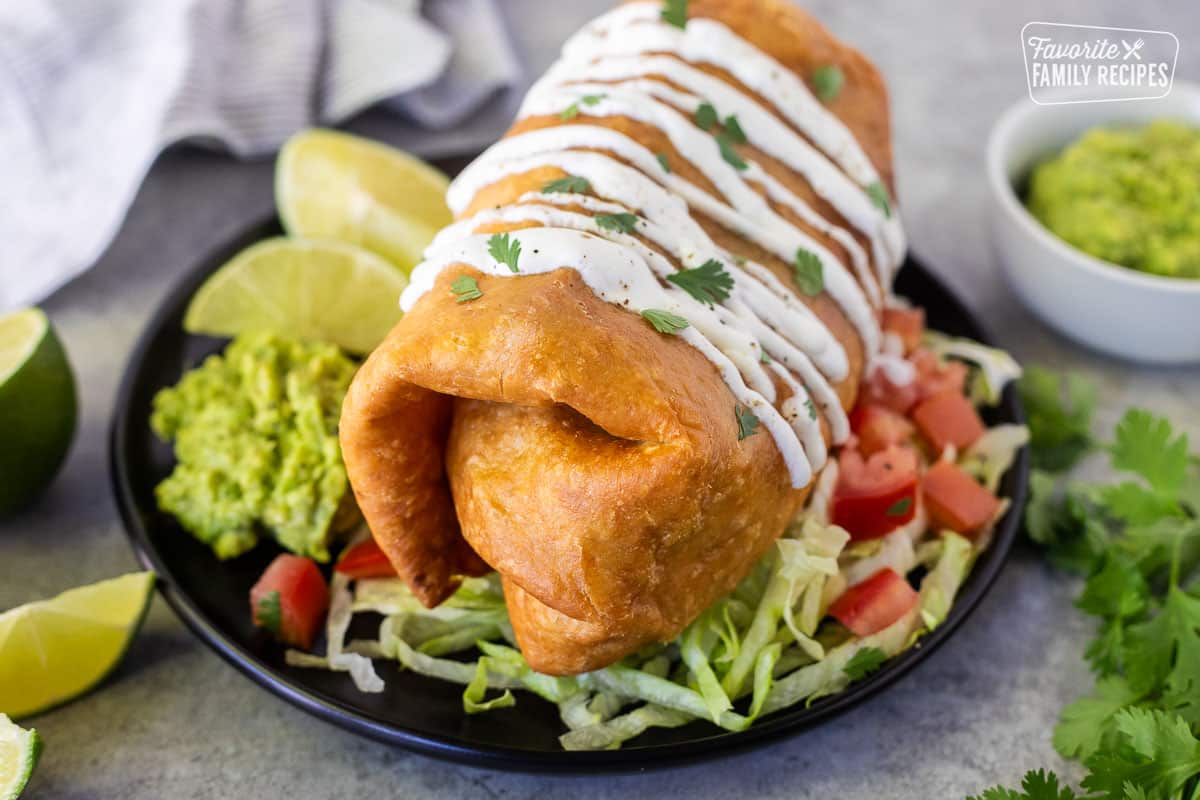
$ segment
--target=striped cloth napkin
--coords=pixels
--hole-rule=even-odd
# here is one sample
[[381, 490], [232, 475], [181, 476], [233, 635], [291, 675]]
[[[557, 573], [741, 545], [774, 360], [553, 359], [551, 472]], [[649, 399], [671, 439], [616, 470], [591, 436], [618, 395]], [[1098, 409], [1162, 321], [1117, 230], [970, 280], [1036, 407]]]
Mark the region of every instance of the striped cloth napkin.
[[422, 7], [416, 0], [6, 0], [0, 3], [0, 182], [0, 313], [36, 302], [90, 267], [115, 234], [147, 170], [164, 147], [184, 141], [225, 149], [240, 157], [269, 154], [297, 129], [314, 124], [332, 124], [381, 101], [404, 118], [406, 132], [396, 144], [428, 154], [439, 130], [459, 125], [452, 140], [460, 148], [478, 147], [496, 137], [512, 114], [504, 108], [489, 125], [460, 124], [500, 91], [516, 97], [522, 70], [494, 0], [437, 0]]

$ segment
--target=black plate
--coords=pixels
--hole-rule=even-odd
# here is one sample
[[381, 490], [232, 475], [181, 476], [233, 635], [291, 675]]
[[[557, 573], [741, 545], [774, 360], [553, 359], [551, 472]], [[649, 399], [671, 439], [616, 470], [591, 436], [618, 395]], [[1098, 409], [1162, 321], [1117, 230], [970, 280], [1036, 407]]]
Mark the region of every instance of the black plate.
[[[159, 389], [176, 383], [183, 373], [223, 346], [224, 341], [183, 333], [182, 318], [192, 294], [211, 273], [245, 246], [281, 231], [273, 220], [256, 226], [204, 257], [174, 288], [143, 332], [123, 377], [112, 426], [111, 461], [117, 503], [139, 560], [158, 574], [162, 595], [195, 634], [253, 680], [296, 706], [346, 729], [430, 755], [485, 767], [534, 771], [591, 772], [645, 769], [730, 752], [799, 731], [836, 716], [896, 681], [946, 640], [976, 606], [1003, 566], [1015, 538], [1026, 493], [1028, 456], [1023, 450], [1002, 484], [1002, 493], [1013, 501], [988, 550], [979, 559], [945, 622], [917, 645], [843, 693], [769, 715], [744, 732], [731, 734], [702, 721], [677, 729], [652, 729], [618, 751], [564, 752], [557, 741], [563, 729], [555, 706], [523, 692], [516, 707], [470, 716], [461, 711], [461, 687], [379, 664], [388, 688], [381, 694], [358, 693], [347, 675], [286, 666], [282, 650], [250, 625], [248, 590], [277, 551], [267, 543], [238, 559], [222, 563], [155, 506], [154, 486], [173, 469], [172, 451], [152, 435], [148, 423], [152, 398]], [[931, 328], [988, 342], [986, 335], [969, 311], [915, 259], [910, 258], [900, 274], [896, 290], [926, 308]], [[1011, 386], [999, 407], [984, 414], [988, 423], [1023, 422], [1023, 411]]]

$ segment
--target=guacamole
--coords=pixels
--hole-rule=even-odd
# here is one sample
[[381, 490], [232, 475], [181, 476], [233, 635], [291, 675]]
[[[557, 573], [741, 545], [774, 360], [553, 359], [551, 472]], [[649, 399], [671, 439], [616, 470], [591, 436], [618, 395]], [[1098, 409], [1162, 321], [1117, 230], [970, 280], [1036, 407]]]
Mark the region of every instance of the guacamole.
[[1028, 209], [1051, 231], [1074, 246], [1094, 256], [1132, 269], [1169, 277], [1200, 279], [1200, 129], [1170, 121], [1158, 121], [1144, 127], [1129, 129], [1094, 128], [1052, 160], [1038, 166], [1031, 175], [1027, 200]]
[[176, 386], [160, 391], [154, 399], [151, 426], [159, 438], [174, 442], [177, 467], [156, 489], [158, 504], [222, 559], [236, 556], [252, 548], [263, 533], [274, 537], [285, 549], [323, 561], [329, 560], [329, 535], [356, 515], [336, 433], [341, 404], [357, 366], [334, 345], [293, 340], [270, 334], [242, 334], [220, 355], [211, 356], [183, 377]]

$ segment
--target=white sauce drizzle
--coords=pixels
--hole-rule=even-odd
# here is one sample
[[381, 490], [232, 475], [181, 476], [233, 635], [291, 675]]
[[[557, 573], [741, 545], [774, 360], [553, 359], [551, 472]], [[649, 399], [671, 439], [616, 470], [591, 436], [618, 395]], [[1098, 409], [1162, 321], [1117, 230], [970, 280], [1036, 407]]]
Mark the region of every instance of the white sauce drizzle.
[[[762, 173], [771, 183], [772, 199], [787, 203], [808, 223], [830, 236], [849, 251], [861, 278], [876, 292], [873, 301], [878, 305], [878, 284], [886, 285], [891, 281], [896, 254], [892, 249], [897, 244], [903, 252], [902, 235], [897, 242], [898, 226], [875, 207], [863, 190], [778, 117], [725, 82], [674, 58], [663, 56], [608, 57], [596, 62], [562, 61], [555, 65], [531, 90], [530, 98], [551, 87], [588, 81], [622, 81], [631, 83], [640, 91], [668, 101], [693, 114], [703, 100], [711, 104], [722, 119], [731, 114], [737, 117], [750, 143], [777, 160], [795, 165], [815, 191], [870, 240], [877, 273], [870, 279], [862, 274], [866, 259], [861, 247], [847, 231], [831, 223], [797, 198], [768, 174]], [[641, 80], [648, 75], [659, 75], [697, 96], [687, 95], [655, 80]], [[528, 115], [528, 99], [520, 115]], [[748, 176], [765, 183], [761, 175]]]
[[[829, 459], [819, 417], [824, 416], [835, 444], [846, 440], [850, 429], [833, 383], [849, 376], [845, 349], [812, 311], [764, 265], [739, 259], [716, 245], [689, 213], [694, 209], [790, 264], [799, 247], [814, 253], [822, 263], [825, 289], [859, 333], [869, 365], [892, 369], [874, 310], [886, 302], [892, 273], [904, 255], [904, 237], [897, 218], [876, 207], [864, 189], [879, 178], [852, 133], [810, 93], [802, 80], [717, 21], [690, 19], [685, 31], [661, 23], [658, 2], [624, 5], [588, 25], [565, 45], [562, 59], [533, 87], [522, 108], [522, 116], [557, 114], [574, 103], [581, 119], [570, 125], [535, 130], [499, 141], [472, 164], [451, 184], [448, 205], [461, 215], [482, 189], [509, 175], [549, 166], [587, 180], [594, 195], [528, 192], [512, 205], [483, 210], [443, 230], [425, 254], [400, 302], [407, 312], [434, 284], [441, 271], [457, 263], [503, 278], [515, 274], [489, 254], [489, 235], [474, 232], [488, 223], [536, 223], [509, 235], [522, 243], [518, 274], [537, 274], [572, 267], [599, 298], [639, 313], [652, 308], [682, 315], [690, 324], [677, 334], [712, 362], [738, 403], [751, 410], [776, 443], [795, 487], [805, 486]], [[751, 146], [791, 168], [870, 243], [871, 259], [850, 232], [829, 221], [758, 164], [739, 170], [725, 160], [715, 137], [694, 125], [690, 117], [703, 101], [713, 104], [722, 118], [735, 113]], [[581, 122], [584, 117], [624, 116], [654, 127], [719, 191], [719, 198], [665, 169], [643, 144], [613, 129]], [[728, 300], [710, 306], [665, 279], [676, 271], [672, 257], [686, 270], [715, 257], [735, 281]], [[785, 206], [811, 228], [837, 242], [848, 256], [858, 280], [838, 257], [774, 210]], [[684, 62], [711, 64], [726, 70], [774, 109], [774, 113], [740, 90]], [[600, 227], [595, 214], [637, 213], [636, 235]], [[791, 393], [776, 409], [776, 381]], [[685, 92], [649, 76], [660, 75]]]

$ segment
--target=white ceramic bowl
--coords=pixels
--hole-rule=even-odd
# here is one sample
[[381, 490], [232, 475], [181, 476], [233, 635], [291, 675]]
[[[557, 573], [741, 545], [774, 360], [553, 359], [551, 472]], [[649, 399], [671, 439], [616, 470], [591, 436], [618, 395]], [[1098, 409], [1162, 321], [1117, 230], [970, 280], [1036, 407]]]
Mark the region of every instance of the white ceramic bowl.
[[1026, 99], [1007, 110], [993, 127], [987, 147], [987, 175], [993, 200], [991, 212], [994, 244], [1011, 283], [1024, 302], [1047, 323], [1072, 338], [1112, 355], [1157, 364], [1200, 363], [1200, 281], [1160, 277], [1121, 267], [1082, 252], [1052, 234], [1027, 211], [1015, 190], [1037, 162], [1059, 151], [1092, 126], [1111, 124], [1138, 124], [1161, 118], [1176, 118], [1200, 124], [1200, 85], [1176, 81], [1169, 97], [1158, 100], [1039, 106]]

